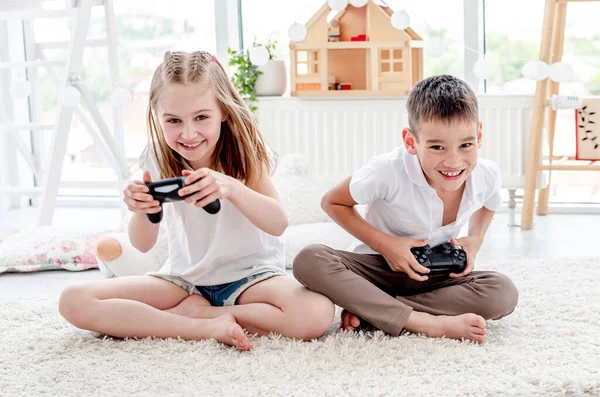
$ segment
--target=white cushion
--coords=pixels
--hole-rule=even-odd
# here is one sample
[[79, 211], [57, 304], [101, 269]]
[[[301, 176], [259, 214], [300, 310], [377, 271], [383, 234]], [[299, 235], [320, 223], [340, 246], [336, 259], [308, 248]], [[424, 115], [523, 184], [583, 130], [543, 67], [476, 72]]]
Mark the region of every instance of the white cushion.
[[282, 204], [288, 215], [289, 226], [313, 223], [326, 222], [331, 221], [330, 219], [321, 208], [320, 203], [323, 196], [332, 185], [321, 178], [309, 172], [308, 160], [305, 155], [297, 154], [291, 154], [281, 158], [272, 180], [279, 194]]

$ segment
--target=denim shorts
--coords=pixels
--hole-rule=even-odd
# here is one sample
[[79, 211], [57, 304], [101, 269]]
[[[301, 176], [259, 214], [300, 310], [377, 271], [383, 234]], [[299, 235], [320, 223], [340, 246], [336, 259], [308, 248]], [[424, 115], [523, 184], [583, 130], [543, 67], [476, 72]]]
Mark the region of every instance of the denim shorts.
[[271, 271], [258, 273], [237, 281], [213, 286], [196, 286], [179, 277], [155, 273], [153, 272], [148, 274], [171, 282], [179, 286], [185, 290], [191, 295], [198, 294], [202, 296], [213, 306], [230, 306], [235, 305], [238, 297], [249, 287], [259, 282], [275, 276], [283, 275], [284, 274]]

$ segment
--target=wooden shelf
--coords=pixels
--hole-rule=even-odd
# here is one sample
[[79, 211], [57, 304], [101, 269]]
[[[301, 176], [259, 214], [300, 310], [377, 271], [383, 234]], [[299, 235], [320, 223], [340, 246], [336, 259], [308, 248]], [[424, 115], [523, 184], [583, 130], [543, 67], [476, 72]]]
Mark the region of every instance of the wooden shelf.
[[306, 91], [297, 91], [292, 94], [292, 96], [297, 97], [359, 97], [363, 96], [368, 97], [376, 96], [389, 97], [393, 97], [395, 96], [402, 97], [406, 95], [402, 92], [386, 91], [358, 90], [332, 90], [324, 91], [308, 90]]
[[[372, 41], [340, 41], [341, 42], [309, 43], [303, 43], [303, 42], [291, 44], [290, 47], [294, 48], [297, 50], [314, 50], [315, 48], [336, 49], [359, 49], [380, 48], [384, 47], [393, 48], [403, 48], [407, 46], [407, 42], [399, 41], [380, 42]], [[422, 43], [414, 40], [409, 43], [413, 48], [422, 47]]]
[[[573, 159], [572, 156], [553, 156], [556, 121], [556, 110], [547, 109], [547, 99], [559, 93], [559, 83], [547, 78], [537, 82], [530, 125], [526, 163], [526, 168], [521, 225], [521, 229], [526, 230], [532, 229], [533, 225], [536, 190], [539, 190], [537, 205], [537, 215], [544, 215], [548, 213], [549, 190], [550, 178], [548, 181], [548, 185], [538, 189], [538, 174], [539, 170], [550, 171], [600, 171], [600, 165], [595, 161]], [[538, 59], [548, 64], [553, 64], [562, 61], [565, 34], [567, 4], [573, 2], [591, 2], [600, 0], [545, 0], [539, 55]], [[546, 124], [548, 131], [548, 140], [549, 156], [543, 156], [543, 131]], [[555, 165], [541, 159], [546, 157], [552, 159], [559, 158]], [[576, 164], [567, 163], [575, 160]]]

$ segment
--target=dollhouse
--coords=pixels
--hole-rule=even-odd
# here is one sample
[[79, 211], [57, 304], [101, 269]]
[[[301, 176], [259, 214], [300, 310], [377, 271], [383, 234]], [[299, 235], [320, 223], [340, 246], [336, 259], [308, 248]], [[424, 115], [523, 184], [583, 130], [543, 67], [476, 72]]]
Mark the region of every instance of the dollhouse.
[[407, 95], [411, 87], [422, 78], [423, 68], [423, 41], [419, 35], [409, 27], [404, 30], [399, 30], [393, 27], [390, 19], [393, 12], [382, 0], [369, 0], [364, 7], [355, 7], [349, 4], [346, 8], [340, 11], [333, 11], [326, 2], [306, 24], [307, 33], [303, 41], [290, 41], [290, 51], [291, 95], [300, 97], [323, 96], [401, 96]]

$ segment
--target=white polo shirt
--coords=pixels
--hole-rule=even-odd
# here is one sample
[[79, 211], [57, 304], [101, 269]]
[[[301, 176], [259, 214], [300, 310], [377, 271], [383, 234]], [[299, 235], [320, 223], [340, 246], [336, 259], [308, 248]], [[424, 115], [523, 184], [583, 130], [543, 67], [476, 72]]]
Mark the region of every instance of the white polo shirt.
[[[350, 184], [350, 194], [358, 204], [365, 205], [366, 209], [364, 216], [367, 222], [382, 231], [391, 235], [404, 236], [416, 239], [429, 239], [431, 247], [457, 237], [461, 229], [473, 214], [484, 206], [494, 212], [501, 206], [501, 174], [498, 166], [492, 161], [480, 158], [477, 165], [466, 181], [466, 185], [455, 222], [442, 226], [443, 216], [443, 204], [436, 192], [427, 182], [417, 156], [409, 154], [403, 146], [393, 151], [372, 157], [367, 164], [353, 174]], [[357, 240], [349, 247], [348, 251], [366, 254], [378, 254], [362, 242]]]

